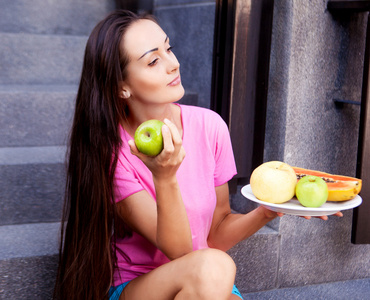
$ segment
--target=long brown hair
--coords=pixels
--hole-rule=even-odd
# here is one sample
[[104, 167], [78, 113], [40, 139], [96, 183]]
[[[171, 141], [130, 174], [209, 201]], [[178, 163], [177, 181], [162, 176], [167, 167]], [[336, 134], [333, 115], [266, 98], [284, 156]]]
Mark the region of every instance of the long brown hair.
[[120, 48], [122, 38], [126, 31], [133, 22], [143, 18], [152, 19], [148, 16], [140, 16], [128, 11], [120, 10], [110, 14], [94, 28], [87, 42], [84, 58], [80, 83], [76, 99], [75, 111], [69, 146], [65, 201], [62, 219], [61, 240], [58, 273], [54, 293], [54, 299], [106, 299], [112, 282], [112, 278], [116, 260], [114, 235], [112, 235], [117, 214], [113, 194], [113, 181], [117, 160], [117, 156], [122, 142], [119, 133], [119, 123], [125, 116], [125, 109], [123, 101], [118, 94], [119, 84], [127, 75], [125, 71], [128, 60]]

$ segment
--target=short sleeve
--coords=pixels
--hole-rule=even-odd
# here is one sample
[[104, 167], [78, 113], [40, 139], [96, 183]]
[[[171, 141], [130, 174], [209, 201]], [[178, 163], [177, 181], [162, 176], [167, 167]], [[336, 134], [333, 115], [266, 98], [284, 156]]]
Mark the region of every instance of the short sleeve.
[[235, 161], [231, 141], [229, 131], [227, 125], [221, 117], [217, 115], [217, 131], [216, 135], [215, 158], [215, 164], [216, 162], [214, 177], [215, 186], [219, 186], [225, 183], [231, 179], [237, 173]]
[[123, 165], [119, 160], [115, 171], [114, 184], [114, 196], [116, 203], [126, 198], [131, 195], [144, 189], [144, 188], [135, 174], [134, 170], [128, 170], [128, 168]]

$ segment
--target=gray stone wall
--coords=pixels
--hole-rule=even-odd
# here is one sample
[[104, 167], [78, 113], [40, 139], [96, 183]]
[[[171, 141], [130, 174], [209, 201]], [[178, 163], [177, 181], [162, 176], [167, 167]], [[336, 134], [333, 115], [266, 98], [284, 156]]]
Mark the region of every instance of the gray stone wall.
[[[356, 105], [345, 104], [340, 108], [334, 104], [333, 99], [361, 101], [362, 79], [367, 13], [355, 13], [344, 15], [332, 14], [326, 8], [327, 0], [275, 0], [267, 116], [264, 160], [282, 160], [292, 165], [351, 176], [355, 175], [356, 165], [360, 107]], [[344, 218], [330, 217], [328, 221], [316, 220], [309, 221], [296, 217], [284, 216], [276, 226], [281, 236], [279, 269], [277, 286], [283, 287], [350, 279], [370, 276], [370, 245], [351, 245], [352, 211], [344, 211]]]
[[335, 105], [333, 99], [360, 101], [361, 97], [363, 62], [367, 13], [355, 13], [342, 16], [334, 15], [326, 9], [326, 1], [297, 1], [277, 0], [275, 6], [268, 105], [265, 160], [279, 159], [291, 164], [350, 176], [355, 175], [360, 107], [355, 105], [344, 105], [342, 109]]

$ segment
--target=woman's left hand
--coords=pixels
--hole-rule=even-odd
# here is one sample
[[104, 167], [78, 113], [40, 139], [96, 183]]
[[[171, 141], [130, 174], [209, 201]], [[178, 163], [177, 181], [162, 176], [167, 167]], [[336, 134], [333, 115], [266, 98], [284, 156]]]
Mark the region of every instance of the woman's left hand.
[[271, 220], [277, 217], [281, 217], [285, 214], [282, 213], [273, 211], [269, 209], [263, 205], [261, 205], [259, 209], [263, 211], [264, 215], [267, 219], [271, 219]]
[[[327, 219], [328, 221], [328, 216], [326, 215], [322, 215], [324, 216], [319, 216], [314, 218], [318, 218], [326, 221]], [[343, 213], [339, 211], [337, 213], [333, 214], [333, 216], [342, 217], [343, 217]], [[311, 216], [300, 216], [308, 220], [311, 219]]]
[[[266, 207], [262, 205], [261, 207], [265, 208], [264, 209], [264, 213], [267, 218], [271, 218], [272, 219], [276, 217], [277, 216], [281, 217], [285, 214], [277, 212], [275, 212], [270, 210]], [[324, 216], [318, 216], [313, 218], [318, 218], [326, 221], [327, 219], [328, 221], [328, 216], [326, 215], [322, 215]], [[336, 213], [332, 216], [343, 217], [343, 213], [339, 211]], [[299, 216], [308, 220], [312, 218], [311, 216]]]

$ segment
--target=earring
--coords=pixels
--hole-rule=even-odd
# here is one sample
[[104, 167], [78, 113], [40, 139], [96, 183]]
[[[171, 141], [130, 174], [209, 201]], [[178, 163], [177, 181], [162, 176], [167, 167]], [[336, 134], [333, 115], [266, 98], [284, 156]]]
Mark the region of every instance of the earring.
[[123, 91], [122, 94], [122, 98], [127, 99], [130, 97], [130, 92], [126, 91]]

